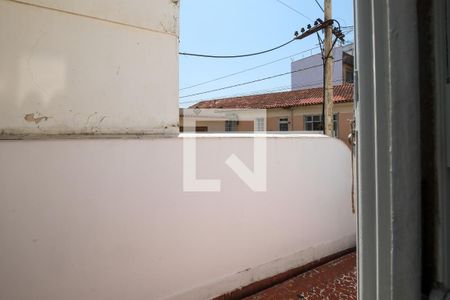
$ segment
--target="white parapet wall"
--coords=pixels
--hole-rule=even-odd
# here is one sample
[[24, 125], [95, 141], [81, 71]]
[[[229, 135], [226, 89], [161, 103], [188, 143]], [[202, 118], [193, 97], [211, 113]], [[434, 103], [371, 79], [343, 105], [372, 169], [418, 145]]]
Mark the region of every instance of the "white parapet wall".
[[197, 178], [221, 180], [219, 192], [185, 192], [183, 182], [183, 140], [192, 138], [89, 140], [37, 140], [0, 142], [0, 298], [9, 300], [32, 299], [96, 300], [101, 299], [133, 300], [144, 299], [208, 299], [351, 247], [355, 246], [355, 221], [351, 204], [351, 153], [342, 142], [329, 137], [293, 136], [267, 137], [267, 189], [262, 192], [254, 192], [225, 162], [234, 153], [251, 171], [253, 167], [253, 137], [205, 137], [196, 140]]
[[178, 128], [178, 0], [91, 0], [87, 1], [73, 0], [0, 0], [0, 106], [0, 138], [59, 135], [76, 135], [177, 134]]

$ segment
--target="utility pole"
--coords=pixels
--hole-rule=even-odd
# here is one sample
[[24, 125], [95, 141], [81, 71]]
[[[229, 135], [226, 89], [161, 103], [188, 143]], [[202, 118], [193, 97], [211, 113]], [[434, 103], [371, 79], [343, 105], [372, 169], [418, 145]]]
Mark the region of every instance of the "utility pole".
[[[324, 47], [324, 54], [325, 58], [324, 67], [324, 116], [323, 114], [324, 133], [329, 136], [333, 136], [333, 55], [332, 51], [333, 45], [333, 27], [334, 26], [330, 25], [325, 28]], [[324, 0], [324, 18], [325, 22], [332, 19], [332, 0]]]

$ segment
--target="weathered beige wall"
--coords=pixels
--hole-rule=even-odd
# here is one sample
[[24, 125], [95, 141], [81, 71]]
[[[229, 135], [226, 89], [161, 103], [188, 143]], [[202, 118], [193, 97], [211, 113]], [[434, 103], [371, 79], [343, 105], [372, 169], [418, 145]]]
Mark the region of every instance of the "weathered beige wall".
[[[292, 112], [291, 109], [271, 109], [267, 110], [267, 131], [279, 131], [279, 118], [288, 118], [289, 123], [289, 129], [295, 131], [304, 131], [304, 116], [309, 115], [318, 115], [322, 114], [322, 105], [313, 105], [309, 106], [303, 106], [294, 108]], [[353, 103], [340, 103], [334, 105], [334, 112], [339, 114], [339, 134], [338, 138], [345, 142], [348, 146], [348, 136], [351, 131], [350, 122], [353, 118]]]
[[[279, 118], [288, 118], [288, 122], [293, 122], [292, 121], [292, 113], [290, 109], [270, 109], [268, 110], [267, 111], [267, 130], [270, 131], [278, 131], [279, 129]], [[291, 123], [289, 124], [289, 128], [291, 131]]]
[[178, 130], [178, 1], [164, 0], [147, 1], [141, 0], [120, 1], [116, 0], [67, 1], [45, 0], [29, 0], [22, 2], [3, 0], [0, 4], [0, 119], [0, 138], [12, 135], [51, 135], [82, 134], [175, 134]]
[[267, 117], [267, 131], [278, 131], [279, 127], [278, 126], [278, 117]]
[[237, 130], [240, 131], [249, 132], [253, 132], [255, 127], [254, 126], [254, 121], [239, 121], [239, 123], [237, 127]]
[[[207, 128], [207, 132], [225, 132], [225, 121], [221, 121], [217, 120], [219, 121], [196, 121], [196, 127], [205, 127]], [[254, 130], [254, 122], [252, 121], [239, 121], [239, 123], [236, 128], [236, 131], [243, 132], [253, 132]], [[181, 116], [180, 120], [180, 124], [183, 124], [183, 119]]]
[[304, 119], [303, 115], [294, 115], [293, 120], [293, 125], [294, 123], [293, 130], [296, 131], [303, 131], [304, 129]]
[[[279, 118], [288, 118], [289, 126], [289, 131], [305, 131], [304, 122], [304, 116], [309, 115], [322, 115], [322, 105], [312, 105], [310, 106], [304, 106], [286, 109], [268, 109], [266, 112], [266, 131], [279, 131]], [[334, 112], [339, 114], [339, 120], [338, 124], [339, 128], [339, 134], [338, 138], [348, 144], [348, 135], [351, 130], [350, 125], [350, 121], [353, 117], [353, 103], [340, 103], [334, 105]], [[207, 126], [209, 132], [221, 132], [225, 131], [225, 121], [197, 121], [197, 126]], [[253, 121], [244, 121], [240, 120], [236, 131], [245, 132], [254, 131]], [[180, 114], [180, 122], [183, 123], [183, 116]]]
[[224, 132], [225, 130], [225, 121], [221, 121], [217, 120], [218, 121], [196, 121], [196, 126], [199, 127], [206, 127], [208, 128], [208, 132]]

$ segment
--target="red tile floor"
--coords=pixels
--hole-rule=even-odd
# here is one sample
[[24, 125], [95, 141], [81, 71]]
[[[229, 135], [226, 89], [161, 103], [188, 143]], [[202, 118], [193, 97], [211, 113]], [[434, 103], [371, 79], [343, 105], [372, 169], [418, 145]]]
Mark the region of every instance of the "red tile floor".
[[357, 299], [357, 295], [356, 290], [357, 286], [356, 269], [356, 253], [351, 253], [342, 257], [332, 261], [275, 286], [245, 299], [250, 300], [317, 300], [327, 299], [331, 300], [336, 299]]

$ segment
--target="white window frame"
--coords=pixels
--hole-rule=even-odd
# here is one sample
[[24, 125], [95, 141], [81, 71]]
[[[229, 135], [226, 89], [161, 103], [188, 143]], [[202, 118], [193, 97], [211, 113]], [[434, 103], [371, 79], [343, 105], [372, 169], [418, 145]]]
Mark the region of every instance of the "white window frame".
[[256, 118], [255, 123], [255, 131], [265, 131], [265, 118]]
[[[314, 130], [308, 129], [308, 125], [312, 124], [312, 125], [314, 129], [314, 123], [320, 122], [320, 126], [322, 126], [322, 115], [320, 114], [317, 114], [313, 115], [304, 115], [304, 130], [307, 131], [323, 131], [323, 129]], [[339, 134], [339, 113], [334, 113], [333, 116], [333, 136], [338, 138]], [[314, 120], [314, 118], [318, 119], [320, 120]], [[309, 121], [308, 118], [312, 118]]]
[[355, 76], [355, 94], [356, 118], [358, 213], [358, 299], [398, 299], [421, 300], [421, 220], [420, 123], [420, 104], [418, 48], [417, 11], [416, 3], [406, 0], [369, 1], [365, 0], [355, 0], [356, 55]]
[[226, 120], [225, 123], [225, 132], [233, 132], [237, 131], [237, 129], [238, 121], [234, 120]]

